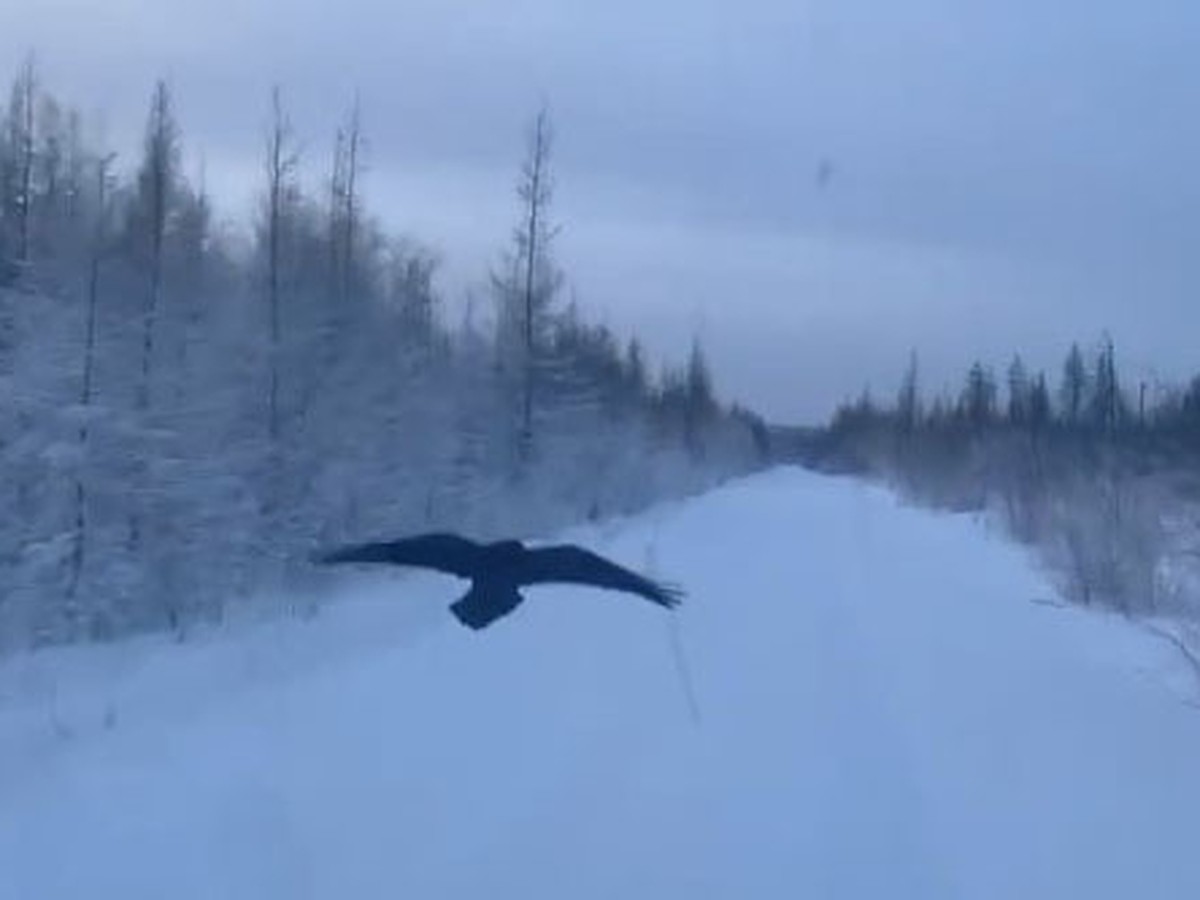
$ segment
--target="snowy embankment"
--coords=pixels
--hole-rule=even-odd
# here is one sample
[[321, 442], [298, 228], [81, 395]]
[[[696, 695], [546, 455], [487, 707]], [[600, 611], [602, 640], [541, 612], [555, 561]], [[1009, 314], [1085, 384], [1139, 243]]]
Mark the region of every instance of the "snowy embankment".
[[615, 558], [685, 584], [691, 597], [677, 618], [635, 599], [570, 588], [539, 588], [516, 614], [478, 635], [457, 626], [443, 607], [461, 592], [454, 580], [383, 573], [341, 582], [345, 597], [314, 618], [234, 629], [183, 644], [154, 640], [52, 653], [0, 665], [0, 898], [229, 898], [1046, 897], [1200, 897], [1200, 717], [1192, 668], [1173, 645], [1119, 620], [1049, 605], [1047, 587], [1019, 549], [989, 538], [972, 520], [907, 509], [876, 488], [779, 470], [617, 525], [573, 534]]

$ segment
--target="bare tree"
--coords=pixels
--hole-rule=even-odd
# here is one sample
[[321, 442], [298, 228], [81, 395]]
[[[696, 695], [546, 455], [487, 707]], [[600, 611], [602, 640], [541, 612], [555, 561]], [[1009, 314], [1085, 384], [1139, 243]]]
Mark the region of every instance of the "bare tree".
[[524, 373], [523, 432], [526, 446], [532, 441], [532, 420], [534, 377], [534, 300], [535, 268], [540, 248], [538, 243], [544, 236], [546, 209], [552, 197], [552, 185], [548, 168], [552, 137], [547, 107], [543, 106], [537, 114], [530, 141], [529, 151], [523, 171], [523, 180], [519, 188], [519, 195], [525, 204], [527, 223], [525, 234], [524, 339], [525, 360]]
[[[79, 443], [82, 458], [86, 459], [90, 434], [88, 417], [93, 400], [100, 276], [107, 235], [108, 196], [111, 165], [115, 154], [110, 154], [98, 161], [96, 172], [96, 206], [89, 260], [86, 316], [82, 373], [79, 400], [83, 417], [79, 432]], [[76, 595], [84, 565], [87, 536], [87, 511], [86, 486], [82, 473], [77, 473], [75, 489], [75, 535], [67, 597], [72, 598]]]
[[277, 442], [280, 435], [280, 405], [279, 400], [281, 357], [281, 245], [285, 221], [285, 207], [293, 189], [293, 181], [299, 158], [293, 147], [292, 127], [282, 107], [280, 91], [277, 86], [272, 93], [272, 120], [268, 137], [266, 166], [268, 183], [266, 226], [267, 258], [267, 284], [270, 346], [268, 412], [268, 433], [272, 442]]
[[39, 247], [49, 247], [54, 241], [50, 232], [62, 222], [64, 208], [63, 196], [66, 189], [67, 137], [64, 112], [56, 99], [47, 93], [38, 97], [37, 130], [34, 155], [35, 159], [33, 180], [37, 194], [37, 221], [30, 224], [31, 242]]
[[363, 143], [361, 123], [361, 108], [357, 96], [350, 113], [345, 133], [345, 157], [344, 230], [342, 302], [346, 303], [353, 291], [356, 269], [356, 253], [360, 212], [359, 203], [359, 184], [361, 172]]
[[549, 321], [551, 303], [561, 284], [561, 276], [553, 262], [549, 247], [556, 233], [549, 223], [549, 209], [553, 194], [553, 182], [550, 167], [552, 128], [548, 109], [542, 106], [529, 128], [526, 151], [517, 185], [520, 207], [519, 222], [513, 233], [512, 249], [505, 255], [502, 273], [493, 274], [492, 281], [499, 303], [497, 342], [504, 370], [510, 377], [515, 396], [516, 461], [522, 465], [529, 461], [533, 443], [539, 352]]
[[175, 301], [175, 322], [178, 328], [177, 367], [180, 376], [176, 384], [176, 404], [182, 407], [185, 395], [185, 385], [191, 385], [193, 378], [191, 352], [192, 342], [200, 327], [206, 306], [206, 294], [209, 288], [209, 261], [213, 251], [212, 232], [212, 207], [207, 186], [206, 167], [203, 157], [200, 162], [194, 190], [185, 188], [180, 191], [175, 227], [179, 287]]
[[360, 198], [364, 143], [361, 121], [361, 108], [357, 97], [345, 121], [336, 131], [330, 178], [329, 214], [329, 261], [330, 293], [341, 315], [354, 289], [358, 235], [361, 223], [361, 207]]
[[86, 155], [84, 147], [82, 121], [78, 110], [72, 108], [67, 114], [66, 131], [66, 158], [64, 166], [65, 183], [63, 190], [63, 214], [69, 222], [75, 223], [82, 207], [81, 196], [85, 189]]
[[331, 300], [340, 306], [343, 299], [342, 292], [344, 283], [342, 274], [343, 264], [342, 244], [343, 240], [343, 220], [345, 208], [346, 178], [346, 163], [345, 134], [343, 128], [339, 126], [335, 133], [334, 146], [329, 186], [328, 217], [328, 289]]
[[166, 81], [158, 80], [153, 94], [144, 143], [144, 155], [138, 175], [135, 221], [135, 239], [147, 255], [146, 262], [149, 268], [149, 282], [143, 313], [143, 334], [141, 360], [141, 381], [138, 396], [138, 407], [145, 409], [150, 407], [154, 346], [163, 277], [164, 249], [168, 221], [178, 176], [178, 130], [173, 114], [170, 93]]
[[9, 151], [13, 157], [13, 173], [15, 177], [14, 193], [11, 199], [17, 234], [17, 259], [25, 264], [29, 261], [31, 249], [30, 235], [33, 198], [33, 180], [35, 160], [35, 117], [37, 86], [37, 78], [35, 61], [31, 54], [23, 64], [13, 86], [9, 112]]

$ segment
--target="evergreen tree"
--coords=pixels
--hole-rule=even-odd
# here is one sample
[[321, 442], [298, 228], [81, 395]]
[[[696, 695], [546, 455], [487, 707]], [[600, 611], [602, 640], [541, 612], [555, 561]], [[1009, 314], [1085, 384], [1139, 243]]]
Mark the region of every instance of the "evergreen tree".
[[1088, 406], [1088, 419], [1093, 426], [1110, 434], [1115, 432], [1126, 416], [1127, 412], [1117, 374], [1115, 362], [1115, 352], [1112, 340], [1106, 335], [1098, 352], [1091, 393]]
[[915, 430], [920, 420], [920, 403], [918, 377], [918, 361], [915, 350], [910, 353], [910, 359], [897, 398], [897, 425], [901, 432], [907, 434]]
[[1088, 389], [1088, 374], [1082, 354], [1077, 344], [1073, 343], [1064, 364], [1060, 395], [1061, 412], [1064, 423], [1070, 428], [1075, 428], [1080, 424]]
[[699, 340], [694, 338], [689, 357], [684, 382], [685, 438], [688, 449], [695, 456], [702, 456], [704, 452], [704, 433], [717, 414], [717, 402], [714, 394], [712, 377], [706, 355]]
[[628, 342], [625, 359], [625, 366], [626, 378], [631, 396], [639, 401], [647, 395], [649, 380], [644, 355], [640, 342], [634, 337]]
[[1032, 430], [1037, 431], [1043, 430], [1050, 422], [1052, 415], [1052, 410], [1048, 387], [1044, 373], [1039, 372], [1032, 385], [1029, 392], [1028, 413], [1028, 423]]
[[1010, 424], [1020, 426], [1027, 425], [1031, 414], [1030, 382], [1024, 363], [1019, 355], [1015, 355], [1008, 369], [1008, 413], [1007, 417]]
[[961, 401], [961, 407], [963, 414], [972, 427], [977, 430], [991, 424], [995, 417], [996, 393], [995, 380], [990, 371], [981, 363], [976, 361], [969, 370]]

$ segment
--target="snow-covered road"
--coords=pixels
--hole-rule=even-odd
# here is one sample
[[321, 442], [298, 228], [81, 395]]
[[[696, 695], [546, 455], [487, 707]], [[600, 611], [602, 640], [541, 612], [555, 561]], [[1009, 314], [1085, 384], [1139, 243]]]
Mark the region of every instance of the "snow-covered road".
[[906, 509], [884, 492], [852, 482], [781, 469], [623, 523], [571, 534], [620, 560], [685, 584], [691, 595], [678, 616], [633, 599], [569, 588], [539, 588], [516, 614], [479, 635], [460, 628], [443, 608], [462, 591], [452, 580], [384, 574], [345, 586], [346, 596], [313, 619], [237, 628], [180, 645], [157, 639], [50, 654], [0, 665], [0, 899], [12, 898], [686, 898], [797, 897], [1200, 898], [1200, 719], [1191, 672], [1174, 647], [1118, 620], [1032, 602], [1050, 591], [1020, 550], [988, 536], [972, 520]]

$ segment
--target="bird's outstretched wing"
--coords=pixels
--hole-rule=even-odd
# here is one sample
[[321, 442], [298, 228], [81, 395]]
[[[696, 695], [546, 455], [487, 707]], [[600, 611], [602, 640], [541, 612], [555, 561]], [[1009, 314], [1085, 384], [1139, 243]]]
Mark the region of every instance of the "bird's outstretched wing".
[[573, 545], [560, 545], [532, 549], [527, 552], [519, 572], [521, 585], [553, 582], [562, 582], [594, 586], [636, 594], [664, 607], [673, 608], [681, 602], [683, 591], [675, 586], [657, 582], [615, 564], [592, 552]]
[[453, 534], [434, 533], [395, 541], [357, 544], [340, 548], [315, 556], [313, 561], [322, 564], [365, 562], [428, 568], [465, 578], [472, 578], [480, 565], [481, 545]]

